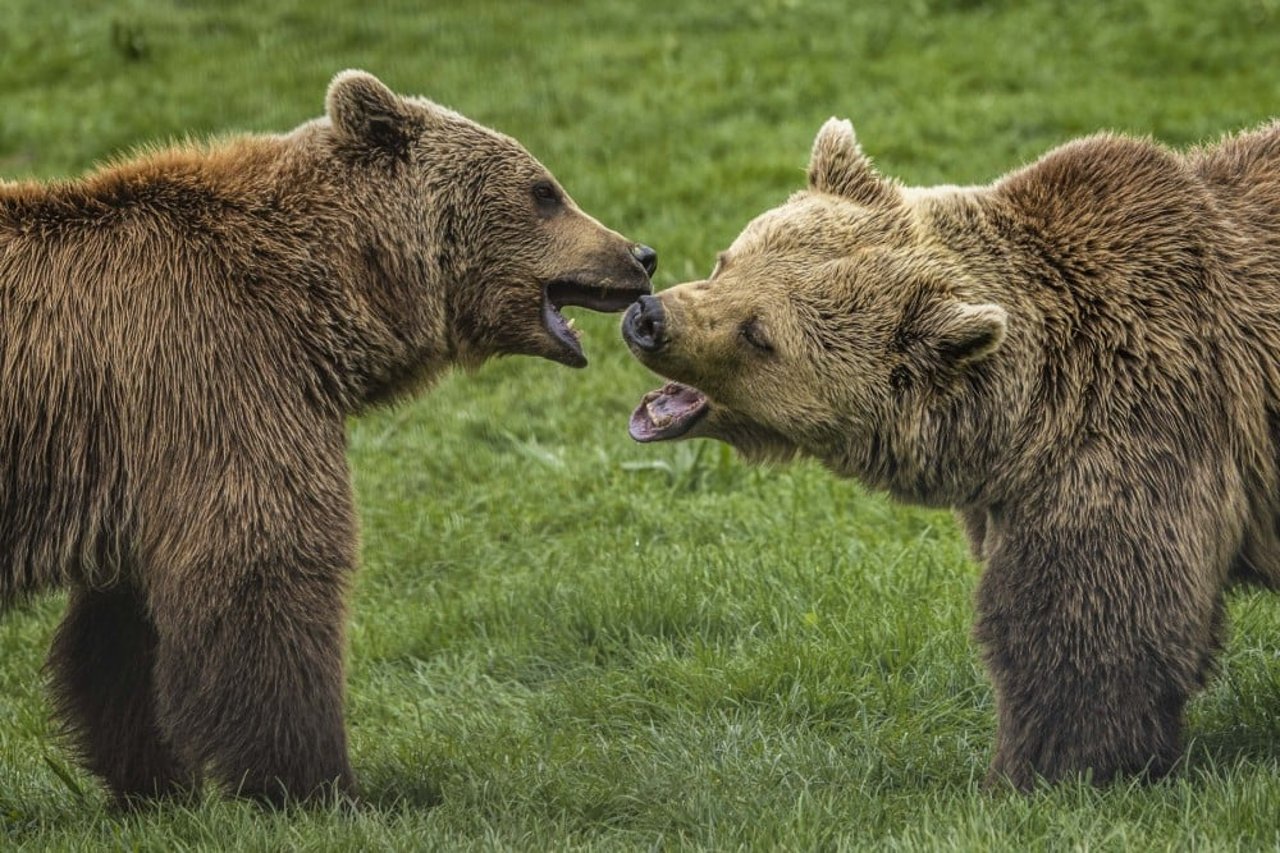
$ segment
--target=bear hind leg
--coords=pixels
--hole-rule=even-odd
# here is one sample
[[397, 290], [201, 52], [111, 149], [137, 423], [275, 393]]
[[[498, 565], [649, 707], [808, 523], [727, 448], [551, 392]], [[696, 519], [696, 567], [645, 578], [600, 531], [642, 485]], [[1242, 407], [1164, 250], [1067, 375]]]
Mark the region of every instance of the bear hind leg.
[[164, 740], [156, 716], [153, 676], [157, 637], [140, 600], [128, 587], [103, 591], [73, 588], [68, 609], [56, 632], [47, 661], [56, 715], [86, 767], [106, 782], [118, 806], [128, 808], [154, 798], [191, 793], [198, 785], [198, 776], [185, 767]]

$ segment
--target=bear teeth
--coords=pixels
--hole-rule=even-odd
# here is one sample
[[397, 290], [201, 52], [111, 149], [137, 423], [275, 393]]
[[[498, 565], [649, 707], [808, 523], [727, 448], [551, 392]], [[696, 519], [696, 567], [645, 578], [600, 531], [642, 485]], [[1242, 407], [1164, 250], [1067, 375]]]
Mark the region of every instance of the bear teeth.
[[670, 425], [675, 419], [673, 415], [661, 411], [661, 406], [657, 405], [662, 397], [657, 397], [646, 404], [646, 412], [653, 426], [658, 429], [662, 429]]

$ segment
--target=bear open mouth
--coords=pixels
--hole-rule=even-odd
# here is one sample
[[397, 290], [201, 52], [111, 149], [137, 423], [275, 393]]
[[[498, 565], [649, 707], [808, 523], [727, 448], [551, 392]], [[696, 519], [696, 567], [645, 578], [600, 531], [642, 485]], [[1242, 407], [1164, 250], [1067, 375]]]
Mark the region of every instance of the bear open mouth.
[[697, 389], [680, 383], [670, 382], [661, 388], [647, 393], [632, 414], [629, 425], [629, 434], [635, 441], [644, 443], [674, 439], [684, 435], [709, 412], [710, 406], [707, 396]]
[[548, 332], [563, 348], [555, 358], [566, 365], [574, 367], [585, 367], [587, 362], [580, 343], [580, 332], [574, 327], [572, 321], [561, 315], [561, 309], [568, 307], [580, 307], [603, 313], [615, 313], [623, 310], [650, 291], [646, 289], [609, 287], [598, 284], [588, 284], [572, 279], [556, 279], [548, 283], [543, 289], [542, 318]]

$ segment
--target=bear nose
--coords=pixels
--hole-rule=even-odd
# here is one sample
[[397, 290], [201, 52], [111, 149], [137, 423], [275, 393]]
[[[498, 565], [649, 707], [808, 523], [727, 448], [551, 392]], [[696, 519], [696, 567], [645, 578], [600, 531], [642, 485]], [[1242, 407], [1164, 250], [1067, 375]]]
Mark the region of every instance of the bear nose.
[[652, 277], [656, 270], [657, 262], [657, 254], [655, 250], [647, 245], [639, 244], [635, 244], [631, 246], [630, 252], [637, 262], [638, 261], [648, 276]]
[[666, 344], [665, 333], [664, 310], [660, 299], [650, 295], [644, 295], [628, 309], [623, 321], [623, 334], [627, 341], [634, 346], [647, 352], [656, 352]]

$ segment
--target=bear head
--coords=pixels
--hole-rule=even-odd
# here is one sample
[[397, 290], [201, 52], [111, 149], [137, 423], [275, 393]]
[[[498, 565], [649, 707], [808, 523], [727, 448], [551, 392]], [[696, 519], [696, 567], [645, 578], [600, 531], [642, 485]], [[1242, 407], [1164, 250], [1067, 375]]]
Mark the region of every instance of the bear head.
[[326, 118], [307, 130], [324, 134], [350, 217], [375, 224], [361, 248], [367, 265], [388, 288], [409, 288], [409, 298], [396, 300], [395, 311], [430, 314], [414, 325], [405, 318], [405, 337], [421, 336], [435, 344], [444, 337], [451, 361], [474, 365], [495, 354], [537, 355], [577, 368], [586, 364], [578, 333], [560, 312], [567, 305], [607, 312], [620, 311], [651, 290], [650, 278], [656, 266], [656, 252], [607, 228], [580, 209], [551, 173], [518, 142], [424, 98], [398, 96], [371, 74], [350, 69], [335, 76], [326, 96]]
[[631, 417], [630, 434], [640, 442], [710, 436], [727, 442], [752, 459], [787, 459], [799, 453], [817, 458], [836, 471], [896, 491], [892, 473], [933, 411], [961, 392], [968, 376], [1002, 346], [1008, 317], [1001, 306], [971, 298], [964, 268], [922, 230], [905, 189], [878, 175], [861, 151], [849, 122], [831, 119], [817, 135], [808, 172], [808, 188], [755, 219], [719, 258], [710, 276], [640, 299], [623, 318], [623, 337], [638, 360], [671, 382], [647, 395]]

